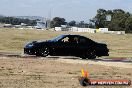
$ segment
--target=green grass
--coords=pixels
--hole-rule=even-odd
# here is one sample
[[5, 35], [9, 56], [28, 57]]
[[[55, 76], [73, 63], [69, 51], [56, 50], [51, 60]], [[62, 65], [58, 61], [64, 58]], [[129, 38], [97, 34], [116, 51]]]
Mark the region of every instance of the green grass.
[[111, 34], [101, 34], [99, 33], [95, 34], [87, 33], [71, 32], [60, 32], [52, 31], [36, 30], [30, 30], [14, 29], [0, 29], [0, 52], [23, 52], [23, 48], [26, 43], [30, 41], [37, 40], [43, 40], [50, 39], [61, 34], [77, 34], [85, 36], [96, 41], [98, 41], [103, 42], [107, 44], [109, 49], [110, 49], [110, 57], [132, 57], [132, 34], [121, 35]]

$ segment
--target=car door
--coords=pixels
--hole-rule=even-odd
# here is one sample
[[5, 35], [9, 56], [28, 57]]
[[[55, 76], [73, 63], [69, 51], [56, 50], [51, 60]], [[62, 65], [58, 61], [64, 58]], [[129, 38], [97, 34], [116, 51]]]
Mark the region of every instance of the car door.
[[78, 47], [77, 45], [78, 53], [77, 51], [78, 55], [80, 55], [85, 54], [91, 47], [91, 41], [84, 37], [79, 37], [78, 42]]
[[57, 55], [61, 55], [72, 56], [77, 54], [77, 49], [78, 51], [77, 46], [78, 46], [76, 41], [73, 39], [75, 37], [72, 35], [68, 35], [70, 36], [65, 37], [57, 42], [55, 45], [56, 46], [55, 51], [55, 52]]
[[63, 39], [62, 40], [63, 45], [62, 43], [61, 47], [60, 51], [63, 52], [63, 55], [72, 56], [76, 54], [77, 48], [77, 41], [75, 41], [74, 36], [75, 35], [68, 35], [68, 36]]
[[73, 35], [70, 35], [69, 38], [68, 44], [67, 45], [68, 49], [67, 49], [69, 53], [67, 53], [71, 56], [76, 56], [77, 52], [78, 48], [77, 50], [78, 44], [77, 39], [79, 38]]
[[53, 47], [54, 49], [54, 54], [60, 56], [68, 55], [69, 53], [69, 45], [70, 47], [69, 41], [68, 43], [69, 37], [67, 36], [63, 38], [56, 42], [55, 42], [53, 46], [55, 47]]
[[78, 40], [78, 36], [74, 35], [71, 35], [71, 40], [73, 41], [70, 41], [70, 47], [69, 45], [70, 50], [71, 51], [69, 51], [71, 55], [76, 56], [78, 55], [79, 47]]

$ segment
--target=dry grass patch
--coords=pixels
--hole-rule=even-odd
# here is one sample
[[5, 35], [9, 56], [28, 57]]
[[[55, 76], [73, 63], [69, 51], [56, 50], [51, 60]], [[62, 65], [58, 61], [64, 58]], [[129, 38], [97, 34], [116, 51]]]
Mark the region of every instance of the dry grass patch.
[[[9, 58], [3, 57], [5, 58], [0, 57], [0, 88], [84, 88], [80, 86], [78, 79], [79, 76], [81, 76], [81, 69], [84, 68], [84, 69], [89, 71], [90, 79], [125, 79], [132, 80], [132, 72], [131, 68], [123, 68], [110, 66], [104, 65], [95, 64], [91, 63], [88, 61], [82, 61], [81, 63], [77, 63], [80, 61], [74, 60], [74, 63], [72, 62], [73, 60], [68, 60], [68, 62], [56, 59], [57, 60], [53, 60], [53, 58], [49, 59], [39, 59], [23, 58], [17, 58], [11, 57], [13, 58]], [[132, 88], [132, 85], [127, 87], [125, 86], [102, 86], [98, 86], [92, 87], [94, 86], [90, 86], [87, 88]], [[122, 64], [117, 64], [120, 65]]]

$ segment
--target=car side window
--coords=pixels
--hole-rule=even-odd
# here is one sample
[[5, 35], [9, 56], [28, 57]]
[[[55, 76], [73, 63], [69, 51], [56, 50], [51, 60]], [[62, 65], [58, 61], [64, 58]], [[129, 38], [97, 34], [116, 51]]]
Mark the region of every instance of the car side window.
[[79, 43], [86, 43], [87, 42], [85, 38], [80, 38], [79, 41]]
[[61, 42], [68, 42], [69, 41], [69, 37], [66, 37], [62, 39]]
[[78, 37], [74, 37], [74, 40], [72, 40], [76, 43], [79, 43], [79, 38]]

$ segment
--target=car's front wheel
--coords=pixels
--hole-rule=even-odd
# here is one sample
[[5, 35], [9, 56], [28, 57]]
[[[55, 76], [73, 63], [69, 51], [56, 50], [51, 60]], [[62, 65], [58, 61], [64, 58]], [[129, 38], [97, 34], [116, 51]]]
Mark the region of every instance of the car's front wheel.
[[40, 49], [39, 49], [37, 54], [35, 55], [45, 57], [49, 55], [49, 48], [48, 47], [44, 47]]

